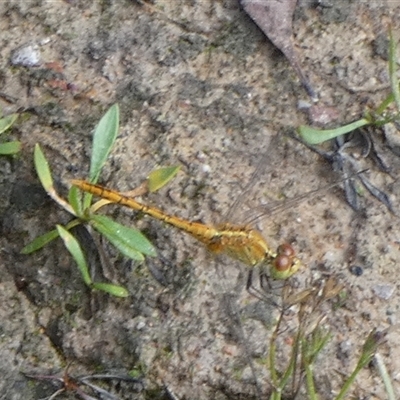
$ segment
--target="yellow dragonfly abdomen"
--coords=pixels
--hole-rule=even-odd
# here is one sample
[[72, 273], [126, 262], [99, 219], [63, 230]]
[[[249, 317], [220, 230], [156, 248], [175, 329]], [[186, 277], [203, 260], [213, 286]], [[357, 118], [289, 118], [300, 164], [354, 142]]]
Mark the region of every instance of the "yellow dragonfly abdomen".
[[276, 252], [272, 251], [261, 234], [261, 233], [251, 227], [245, 226], [235, 225], [227, 223], [215, 226], [191, 221], [185, 219], [170, 215], [155, 207], [145, 205], [137, 201], [133, 198], [125, 195], [117, 191], [108, 189], [99, 185], [95, 185], [83, 180], [72, 180], [71, 183], [80, 189], [107, 200], [114, 203], [122, 205], [150, 216], [179, 229], [189, 234], [205, 245], [210, 251], [218, 254], [223, 252], [234, 259], [238, 260], [251, 267], [266, 264], [271, 267], [271, 276], [276, 279], [287, 279], [301, 268], [301, 262], [295, 255], [294, 249], [288, 244], [284, 244], [278, 247]]

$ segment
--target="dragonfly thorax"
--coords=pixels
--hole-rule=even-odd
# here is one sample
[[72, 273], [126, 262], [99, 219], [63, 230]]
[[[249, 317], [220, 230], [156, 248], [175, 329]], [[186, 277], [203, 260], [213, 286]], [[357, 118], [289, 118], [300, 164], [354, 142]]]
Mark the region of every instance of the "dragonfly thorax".
[[276, 253], [270, 248], [260, 232], [248, 226], [237, 226], [229, 224], [223, 224], [214, 228], [214, 236], [208, 239], [208, 243], [205, 243], [210, 251], [217, 253], [224, 253], [233, 258], [238, 260], [251, 267], [263, 264], [267, 264], [271, 269], [272, 276], [277, 279], [286, 279], [296, 272], [300, 267], [300, 262], [295, 256], [294, 249], [288, 244], [280, 245]]

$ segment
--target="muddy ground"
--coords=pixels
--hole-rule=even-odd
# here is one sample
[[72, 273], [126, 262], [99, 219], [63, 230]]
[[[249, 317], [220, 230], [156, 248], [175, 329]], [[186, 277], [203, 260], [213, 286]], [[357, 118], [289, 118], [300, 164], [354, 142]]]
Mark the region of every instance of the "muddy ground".
[[[192, 238], [149, 218], [139, 218], [128, 210], [110, 206], [105, 212], [128, 224], [137, 224], [153, 242], [167, 263], [146, 263], [162, 273], [167, 285], [160, 285], [146, 266], [122, 259], [106, 241], [97, 242], [107, 262], [100, 271], [96, 248], [87, 237], [82, 238], [101, 279], [125, 285], [132, 294], [126, 300], [88, 291], [75, 265], [59, 240], [33, 255], [21, 256], [20, 249], [35, 237], [70, 219], [42, 190], [33, 167], [33, 147], [39, 142], [48, 158], [60, 193], [66, 195], [70, 178], [85, 178], [89, 167], [92, 133], [98, 119], [117, 101], [121, 110], [121, 126], [117, 142], [101, 177], [101, 182], [124, 191], [138, 185], [155, 166], [181, 165], [181, 172], [167, 187], [143, 200], [177, 215], [209, 223], [222, 221], [229, 212], [231, 222], [240, 223], [245, 211], [287, 198], [292, 198], [340, 179], [330, 163], [289, 137], [298, 125], [309, 122], [304, 108], [312, 104], [290, 65], [240, 8], [237, 0], [148, 1], [10, 1], [0, 2], [0, 106], [4, 114], [25, 111], [8, 137], [22, 141], [22, 152], [15, 158], [0, 157], [1, 202], [0, 272], [0, 398], [5, 399], [39, 399], [49, 396], [57, 390], [50, 383], [27, 379], [22, 373], [61, 375], [68, 364], [71, 377], [100, 373], [137, 374], [140, 383], [96, 381], [120, 399], [265, 399], [272, 389], [268, 365], [269, 338], [280, 309], [271, 301], [261, 301], [245, 291], [245, 267], [211, 255]], [[305, 266], [289, 284], [301, 291], [334, 276], [344, 287], [340, 304], [326, 306], [312, 317], [326, 316], [320, 324], [333, 335], [315, 366], [317, 389], [322, 399], [332, 399], [355, 364], [363, 342], [371, 329], [387, 330], [386, 342], [379, 349], [399, 394], [399, 298], [398, 272], [400, 232], [399, 218], [364, 190], [361, 194], [359, 212], [353, 211], [345, 201], [342, 189], [338, 186], [255, 222], [273, 248], [284, 241], [292, 243]], [[299, 2], [294, 21], [294, 31], [302, 65], [320, 98], [319, 104], [335, 108], [336, 120], [329, 121], [331, 127], [357, 119], [369, 107], [377, 104], [388, 94], [387, 29], [390, 23], [397, 39], [400, 31], [398, 1]], [[382, 139], [382, 130], [372, 132], [381, 157], [390, 168], [390, 174], [381, 172], [373, 161], [362, 158], [358, 147], [349, 150], [360, 166], [369, 167], [368, 178], [387, 193], [397, 214], [399, 160]], [[373, 366], [362, 371], [352, 392], [356, 399], [386, 399], [381, 379]], [[296, 332], [298, 313], [289, 309], [278, 342], [278, 364], [282, 368]], [[261, 172], [252, 180], [256, 167]], [[301, 390], [298, 398], [308, 398]], [[242, 202], [232, 209], [237, 198]], [[242, 192], [251, 181], [250, 190]]]

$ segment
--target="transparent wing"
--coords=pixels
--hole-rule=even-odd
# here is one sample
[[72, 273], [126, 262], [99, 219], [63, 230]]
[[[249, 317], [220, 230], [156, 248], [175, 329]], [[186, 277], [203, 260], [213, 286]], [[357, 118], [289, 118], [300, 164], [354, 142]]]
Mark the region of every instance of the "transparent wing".
[[367, 170], [360, 171], [331, 183], [324, 185], [312, 190], [307, 190], [308, 188], [303, 186], [304, 190], [302, 193], [297, 193], [294, 197], [281, 200], [273, 200], [277, 195], [276, 188], [270, 188], [271, 177], [270, 175], [280, 168], [275, 163], [274, 156], [277, 152], [275, 146], [282, 145], [282, 141], [278, 138], [271, 140], [266, 150], [259, 160], [248, 182], [243, 188], [232, 204], [226, 216], [225, 222], [237, 223], [254, 226], [258, 222], [266, 218], [270, 218], [276, 215], [295, 208], [305, 201], [321, 196], [333, 188], [339, 186], [347, 181], [351, 182], [356, 178], [363, 179], [364, 174]]
[[[260, 158], [260, 160], [257, 165], [247, 184], [243, 188], [241, 193], [234, 201], [225, 217], [225, 221], [233, 221], [233, 216], [237, 214], [240, 207], [244, 204], [246, 199], [248, 198], [254, 187], [260, 178], [261, 175], [265, 172], [268, 159], [268, 153], [269, 152], [265, 151]], [[267, 143], [263, 148], [268, 148]]]
[[362, 177], [365, 171], [361, 171], [353, 175], [339, 180], [327, 185], [322, 186], [318, 188], [296, 196], [296, 197], [284, 200], [272, 202], [267, 205], [260, 205], [245, 213], [243, 221], [246, 224], [252, 225], [261, 219], [270, 217], [286, 210], [294, 208], [303, 202], [323, 195], [331, 189], [340, 185], [346, 181], [352, 181], [354, 177]]

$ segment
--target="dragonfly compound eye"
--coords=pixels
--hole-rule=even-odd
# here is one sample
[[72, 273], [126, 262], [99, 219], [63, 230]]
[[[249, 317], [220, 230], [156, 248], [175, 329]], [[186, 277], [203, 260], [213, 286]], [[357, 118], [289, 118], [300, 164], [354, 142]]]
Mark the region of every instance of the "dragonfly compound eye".
[[290, 258], [292, 258], [295, 256], [295, 252], [293, 248], [290, 244], [286, 243], [280, 245], [277, 250], [278, 255], [284, 255]]
[[277, 271], [282, 272], [289, 270], [291, 268], [293, 261], [292, 263], [292, 258], [287, 256], [288, 255], [280, 254], [275, 258], [274, 262], [274, 266]]

